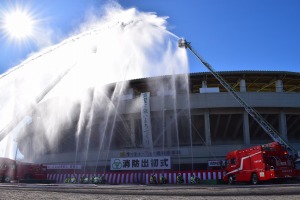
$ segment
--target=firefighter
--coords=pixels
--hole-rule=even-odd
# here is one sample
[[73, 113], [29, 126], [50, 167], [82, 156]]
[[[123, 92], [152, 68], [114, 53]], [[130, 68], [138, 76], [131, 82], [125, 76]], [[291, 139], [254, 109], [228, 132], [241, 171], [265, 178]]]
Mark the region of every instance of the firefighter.
[[157, 182], [155, 174], [152, 174], [150, 177], [150, 184], [156, 184]]
[[80, 179], [80, 183], [85, 184], [89, 183], [89, 180], [87, 176], [85, 175], [83, 175]]
[[95, 176], [93, 176], [89, 179], [89, 183], [94, 183], [94, 180]]
[[84, 175], [80, 177], [80, 179], [79, 183], [82, 183], [80, 184], [84, 183], [85, 175]]
[[105, 176], [106, 175], [102, 174], [99, 179], [99, 183], [101, 184], [105, 184], [106, 182]]
[[153, 184], [153, 175], [151, 173], [150, 178], [150, 184]]
[[184, 181], [182, 176], [180, 172], [177, 177], [177, 184], [182, 184]]
[[97, 184], [98, 184], [100, 179], [99, 178], [98, 176], [94, 176], [92, 180], [92, 183]]
[[90, 181], [91, 183], [95, 184], [99, 184], [100, 182], [100, 178], [97, 176], [93, 176]]
[[195, 183], [199, 184], [200, 182], [200, 178], [196, 176], [193, 174], [192, 175], [190, 178], [190, 183], [193, 184], [197, 184]]
[[166, 179], [163, 174], [160, 176], [160, 183], [162, 184], [166, 184]]
[[197, 176], [195, 176], [195, 182], [198, 184], [200, 184], [200, 178]]
[[191, 184], [195, 184], [196, 183], [194, 174], [192, 174], [192, 176], [190, 178], [190, 182]]
[[64, 183], [70, 183], [71, 179], [72, 178], [68, 177], [64, 180]]
[[75, 184], [77, 181], [75, 177], [73, 175], [70, 180], [70, 184], [71, 183]]

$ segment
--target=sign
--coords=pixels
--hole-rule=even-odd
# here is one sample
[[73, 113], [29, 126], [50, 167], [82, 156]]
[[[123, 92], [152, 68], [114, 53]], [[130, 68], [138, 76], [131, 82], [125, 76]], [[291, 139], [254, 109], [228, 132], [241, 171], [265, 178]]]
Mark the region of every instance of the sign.
[[211, 167], [220, 167], [221, 165], [221, 161], [216, 160], [214, 161], [208, 161], [208, 166]]
[[47, 165], [47, 169], [81, 169], [81, 165], [69, 164], [59, 164], [55, 165]]
[[141, 93], [141, 98], [142, 102], [141, 111], [142, 124], [142, 128], [143, 144], [144, 148], [148, 148], [149, 149], [153, 148], [152, 133], [151, 125], [150, 100], [150, 92], [145, 92], [147, 93]]
[[150, 151], [139, 150], [121, 151], [119, 153], [119, 157], [143, 157], [160, 156], [166, 156], [183, 155], [185, 152], [185, 155], [189, 153], [186, 153], [186, 149], [181, 149], [179, 150], [166, 150], [164, 151], [160, 150], [154, 151], [148, 150]]
[[154, 169], [152, 170], [170, 169], [171, 165], [170, 156], [162, 156], [160, 157], [141, 157], [121, 158], [111, 158], [111, 165], [110, 169], [113, 170], [147, 170]]

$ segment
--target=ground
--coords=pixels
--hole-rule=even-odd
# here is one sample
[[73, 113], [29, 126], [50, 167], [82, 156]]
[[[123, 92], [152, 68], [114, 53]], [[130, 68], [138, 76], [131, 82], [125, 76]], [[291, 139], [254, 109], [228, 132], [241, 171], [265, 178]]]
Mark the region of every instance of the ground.
[[132, 185], [103, 185], [59, 184], [0, 184], [0, 191], [1, 195], [0, 199], [68, 199], [116, 199], [120, 200], [127, 199], [194, 199], [247, 199], [296, 199], [300, 199], [300, 184], [283, 184], [261, 185], [256, 186], [250, 185], [236, 185], [232, 186], [226, 185], [215, 186], [195, 185], [166, 185], [162, 186]]

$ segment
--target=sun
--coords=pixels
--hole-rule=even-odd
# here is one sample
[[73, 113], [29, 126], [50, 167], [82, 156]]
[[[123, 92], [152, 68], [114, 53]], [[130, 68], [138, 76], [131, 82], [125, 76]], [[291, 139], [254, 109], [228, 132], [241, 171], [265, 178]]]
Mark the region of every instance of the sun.
[[33, 37], [34, 28], [35, 24], [35, 21], [28, 11], [17, 8], [6, 12], [3, 17], [2, 22], [2, 27], [1, 27], [5, 32], [8, 37], [14, 40], [23, 40], [28, 38]]
[[33, 21], [30, 16], [26, 13], [22, 11], [14, 11], [16, 12], [9, 13], [5, 16], [4, 23], [4, 28], [11, 37], [18, 39], [20, 39], [28, 37], [32, 34], [33, 30]]

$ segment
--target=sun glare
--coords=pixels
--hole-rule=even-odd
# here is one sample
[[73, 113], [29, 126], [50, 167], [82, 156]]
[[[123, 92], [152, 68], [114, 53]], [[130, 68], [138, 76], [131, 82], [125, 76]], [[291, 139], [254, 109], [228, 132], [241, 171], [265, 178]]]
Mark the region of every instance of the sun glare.
[[23, 10], [14, 10], [5, 14], [4, 19], [4, 23], [2, 28], [6, 31], [6, 33], [10, 38], [19, 40], [27, 38], [31, 36], [32, 36], [33, 32], [34, 25], [34, 21], [28, 12], [27, 12]]

